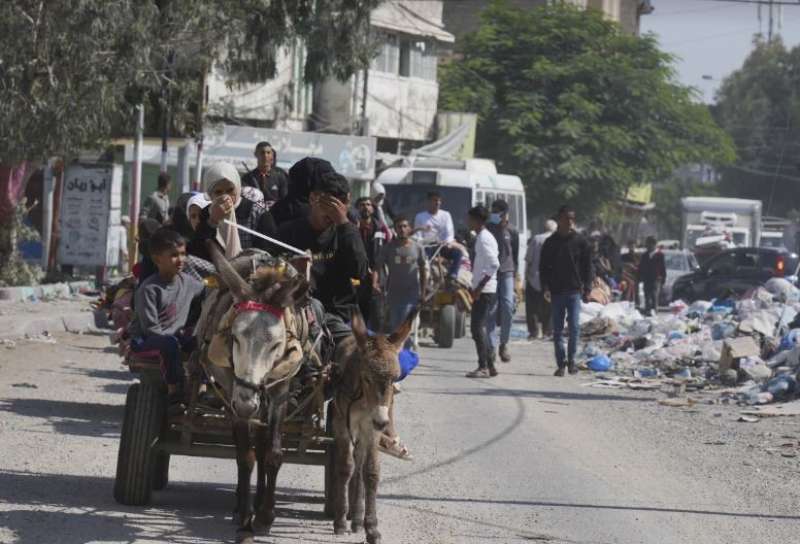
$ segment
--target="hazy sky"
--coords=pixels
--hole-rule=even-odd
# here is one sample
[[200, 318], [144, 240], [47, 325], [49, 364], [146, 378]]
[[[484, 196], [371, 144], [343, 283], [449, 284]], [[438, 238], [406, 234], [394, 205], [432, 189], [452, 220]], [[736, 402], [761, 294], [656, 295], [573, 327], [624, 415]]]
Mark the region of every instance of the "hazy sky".
[[[741, 66], [752, 47], [753, 36], [761, 30], [766, 37], [768, 25], [768, 6], [761, 6], [762, 20], [759, 24], [757, 5], [709, 0], [652, 0], [655, 12], [641, 17], [641, 33], [652, 32], [656, 34], [663, 49], [679, 57], [677, 68], [680, 80], [684, 83], [698, 88], [706, 102], [711, 102], [721, 79]], [[774, 7], [775, 32], [780, 34], [787, 45], [791, 47], [800, 43], [800, 0], [797, 6], [783, 6], [782, 29], [778, 23], [778, 6]], [[712, 76], [712, 80], [706, 80], [702, 76]]]

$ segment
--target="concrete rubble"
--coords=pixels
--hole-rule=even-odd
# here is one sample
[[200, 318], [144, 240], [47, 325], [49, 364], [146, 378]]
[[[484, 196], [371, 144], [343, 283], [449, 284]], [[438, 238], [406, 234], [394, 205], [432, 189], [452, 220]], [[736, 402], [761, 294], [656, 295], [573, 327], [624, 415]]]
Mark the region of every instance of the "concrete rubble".
[[[800, 397], [800, 289], [783, 279], [775, 278], [738, 299], [719, 299], [688, 304], [678, 300], [670, 305], [670, 313], [645, 318], [630, 302], [619, 302], [603, 305], [593, 303], [585, 304], [581, 314], [582, 338], [579, 363], [596, 372], [596, 380], [586, 386], [659, 390], [674, 398], [680, 398], [690, 392], [714, 392], [715, 402], [754, 406], [791, 401]], [[686, 402], [668, 399], [665, 405], [686, 406]], [[785, 415], [794, 415], [792, 410]]]

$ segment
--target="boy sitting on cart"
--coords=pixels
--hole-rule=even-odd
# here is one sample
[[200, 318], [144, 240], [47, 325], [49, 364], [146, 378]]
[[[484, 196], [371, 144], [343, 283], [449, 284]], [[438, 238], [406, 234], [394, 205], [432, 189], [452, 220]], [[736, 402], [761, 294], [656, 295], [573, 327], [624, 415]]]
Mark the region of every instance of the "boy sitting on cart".
[[190, 353], [195, 347], [195, 339], [185, 328], [193, 301], [204, 295], [204, 284], [183, 271], [186, 255], [185, 241], [181, 235], [168, 228], [161, 228], [153, 234], [149, 242], [150, 255], [158, 271], [142, 282], [135, 294], [135, 316], [130, 328], [131, 350], [135, 353], [158, 351], [162, 362], [162, 373], [167, 385], [171, 413], [178, 413], [184, 410], [184, 373], [182, 363], [182, 353]]

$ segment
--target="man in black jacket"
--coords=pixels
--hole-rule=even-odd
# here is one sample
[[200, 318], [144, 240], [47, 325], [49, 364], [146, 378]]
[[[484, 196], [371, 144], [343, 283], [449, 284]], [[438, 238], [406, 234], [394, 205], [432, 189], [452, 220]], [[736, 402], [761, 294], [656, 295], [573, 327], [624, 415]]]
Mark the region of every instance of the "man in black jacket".
[[274, 149], [268, 142], [262, 141], [257, 144], [254, 153], [257, 160], [257, 167], [243, 176], [241, 181], [243, 187], [253, 187], [262, 191], [268, 209], [277, 201], [287, 196], [289, 181], [286, 172], [277, 166], [277, 155]]
[[311, 286], [313, 296], [321, 302], [325, 310], [327, 326], [337, 342], [351, 333], [349, 324], [354, 309], [358, 308], [358, 299], [355, 285], [366, 280], [368, 263], [366, 251], [356, 226], [348, 221], [349, 187], [347, 179], [336, 173], [327, 173], [313, 180], [309, 197], [309, 210], [305, 216], [281, 224], [278, 230], [278, 239], [299, 249], [311, 251]]
[[[562, 206], [557, 215], [558, 230], [546, 240], [542, 249], [540, 268], [541, 281], [545, 299], [551, 300], [553, 321], [553, 335], [557, 365], [556, 376], [564, 376], [567, 365], [570, 374], [577, 373], [575, 358], [580, 330], [579, 321], [582, 300], [587, 300], [590, 292], [593, 279], [591, 249], [585, 238], [575, 231], [575, 212], [569, 206]], [[568, 350], [565, 355], [563, 340], [563, 332], [565, 317], [568, 322], [569, 331]]]
[[[497, 302], [492, 311], [489, 320], [489, 334], [493, 336], [493, 345], [499, 345], [499, 356], [502, 362], [510, 362], [511, 358], [508, 347], [514, 312], [516, 307], [515, 288], [518, 268], [519, 234], [509, 223], [509, 206], [503, 199], [493, 201], [491, 205], [491, 213], [487, 228], [494, 236], [498, 244], [500, 267], [497, 273]], [[496, 328], [499, 328], [499, 339], [494, 337]]]

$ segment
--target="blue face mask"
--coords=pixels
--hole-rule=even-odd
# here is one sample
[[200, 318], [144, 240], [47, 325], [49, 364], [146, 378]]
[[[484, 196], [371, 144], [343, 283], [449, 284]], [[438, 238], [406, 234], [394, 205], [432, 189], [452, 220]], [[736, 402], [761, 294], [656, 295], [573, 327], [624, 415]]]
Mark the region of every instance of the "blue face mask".
[[500, 224], [501, 220], [501, 214], [497, 213], [491, 213], [489, 219], [489, 223], [494, 224]]

